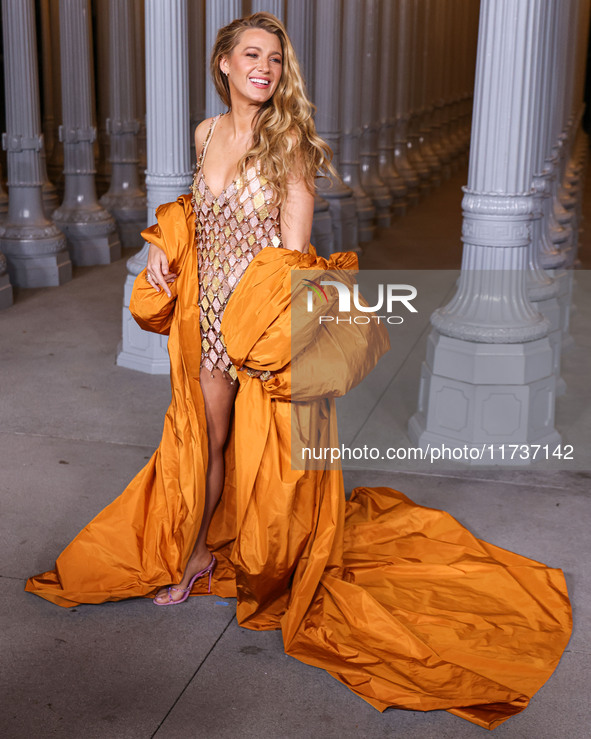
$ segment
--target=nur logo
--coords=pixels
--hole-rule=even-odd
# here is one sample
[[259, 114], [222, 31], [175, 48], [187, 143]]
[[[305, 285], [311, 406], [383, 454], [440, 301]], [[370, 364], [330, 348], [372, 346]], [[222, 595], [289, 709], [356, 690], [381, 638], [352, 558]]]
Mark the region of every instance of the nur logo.
[[319, 283], [308, 279], [301, 280], [308, 288], [307, 299], [307, 311], [312, 313], [313, 307], [313, 298], [314, 294], [321, 298], [323, 298], [326, 303], [328, 303], [328, 298], [325, 292]]
[[[390, 315], [393, 311], [394, 306], [401, 304], [411, 313], [418, 313], [417, 309], [411, 303], [417, 296], [417, 290], [414, 286], [406, 284], [378, 284], [378, 295], [376, 305], [366, 305], [360, 301], [359, 285], [354, 283], [352, 291], [347, 285], [335, 280], [325, 280], [315, 281], [304, 278], [303, 282], [308, 289], [307, 300], [307, 311], [312, 313], [313, 309], [315, 296], [328, 304], [328, 295], [322, 286], [333, 286], [338, 292], [338, 310], [339, 314], [351, 313], [351, 297], [352, 295], [354, 310], [363, 313], [371, 313], [371, 316], [357, 315], [352, 318], [354, 323], [368, 323], [373, 319], [379, 322], [383, 319], [388, 323], [395, 324], [403, 323], [404, 319], [400, 316]], [[326, 316], [319, 316], [319, 323], [331, 321], [351, 323], [352, 316]], [[384, 306], [387, 315], [375, 315]]]

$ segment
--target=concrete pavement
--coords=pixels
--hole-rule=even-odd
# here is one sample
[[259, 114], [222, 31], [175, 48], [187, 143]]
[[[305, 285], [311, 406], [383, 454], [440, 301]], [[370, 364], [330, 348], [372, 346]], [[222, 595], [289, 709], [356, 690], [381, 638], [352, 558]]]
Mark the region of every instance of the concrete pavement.
[[[441, 711], [427, 713], [393, 710], [380, 714], [325, 673], [284, 655], [279, 632], [251, 632], [236, 625], [234, 600], [212, 596], [194, 598], [179, 608], [156, 609], [148, 599], [63, 609], [22, 591], [26, 577], [52, 567], [55, 558], [81, 527], [119, 493], [157, 446], [170, 393], [169, 378], [145, 376], [114, 365], [120, 333], [125, 260], [109, 266], [76, 269], [73, 281], [59, 288], [17, 291], [14, 307], [0, 313], [0, 467], [2, 516], [0, 521], [2, 645], [3, 736], [9, 739], [36, 737], [139, 738], [274, 739], [340, 738], [469, 739], [487, 736], [487, 731]], [[591, 469], [550, 472], [472, 469], [423, 472], [396, 470], [346, 470], [347, 490], [358, 484], [392, 486], [420, 503], [447, 510], [481, 538], [565, 570], [575, 614], [574, 636], [556, 672], [524, 712], [495, 729], [495, 736], [516, 739], [584, 739], [591, 724], [588, 690], [591, 668], [591, 539], [588, 535]], [[434, 257], [428, 266], [450, 268], [458, 266], [460, 185], [466, 180], [462, 172], [386, 232], [365, 252], [367, 268], [412, 267], [422, 248]], [[565, 380], [580, 387], [580, 355], [565, 358]], [[423, 348], [408, 345], [400, 366], [412, 366]], [[586, 328], [574, 325], [575, 345], [590, 348]], [[412, 373], [402, 388], [408, 407], [414, 406]], [[454, 216], [444, 219], [451, 206]]]

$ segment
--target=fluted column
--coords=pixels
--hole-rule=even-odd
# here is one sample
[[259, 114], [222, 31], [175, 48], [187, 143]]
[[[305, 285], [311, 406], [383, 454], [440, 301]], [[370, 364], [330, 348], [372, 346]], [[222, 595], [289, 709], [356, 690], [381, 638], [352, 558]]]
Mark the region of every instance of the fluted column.
[[441, 87], [442, 103], [439, 115], [440, 132], [439, 141], [439, 154], [442, 167], [442, 176], [448, 179], [452, 172], [457, 148], [453, 135], [453, 123], [455, 103], [454, 76], [454, 63], [458, 44], [457, 33], [459, 29], [454, 23], [456, 19], [455, 8], [459, 0], [445, 0], [444, 12], [439, 15], [438, 21], [440, 25], [440, 30], [445, 62], [442, 66]]
[[435, 186], [439, 185], [443, 176], [442, 121], [443, 97], [442, 91], [444, 68], [449, 62], [451, 50], [445, 48], [442, 24], [442, 18], [447, 9], [447, 1], [439, 2], [430, 0], [428, 12], [426, 62], [425, 69], [427, 92], [426, 100], [427, 110], [422, 122], [423, 135], [428, 141], [431, 159], [432, 181]]
[[549, 52], [545, 60], [544, 87], [543, 126], [542, 130], [544, 138], [543, 148], [545, 158], [542, 171], [536, 171], [541, 180], [537, 187], [544, 191], [542, 226], [543, 230], [544, 248], [540, 255], [541, 263], [544, 268], [550, 269], [562, 266], [567, 259], [564, 253], [569, 237], [569, 231], [556, 221], [553, 203], [554, 182], [556, 178], [558, 161], [557, 152], [557, 140], [558, 130], [554, 131], [555, 123], [554, 108], [556, 101], [557, 84], [556, 79], [559, 75], [559, 71], [556, 67], [560, 60], [559, 42], [560, 28], [560, 18], [563, 8], [560, 2], [552, 2], [553, 17], [548, 37]]
[[114, 219], [98, 202], [96, 198], [93, 143], [97, 134], [93, 118], [93, 90], [90, 39], [90, 6], [88, 0], [60, 0], [60, 27], [62, 83], [62, 125], [60, 129], [60, 139], [64, 144], [65, 180], [65, 190], [63, 203], [54, 214], [54, 220], [65, 233], [73, 263], [80, 265], [107, 264], [120, 258], [121, 248]]
[[572, 35], [576, 38], [576, 44], [573, 44], [572, 73], [572, 83], [569, 96], [570, 126], [567, 145], [568, 151], [562, 181], [563, 192], [562, 201], [565, 207], [572, 212], [572, 222], [573, 236], [575, 243], [575, 260], [582, 214], [582, 194], [587, 150], [586, 135], [581, 126], [582, 121], [587, 50], [590, 6], [589, 0], [580, 0], [577, 4], [578, 15], [573, 20], [574, 31]]
[[284, 22], [285, 18], [285, 0], [251, 0], [251, 12], [254, 13], [264, 11], [271, 13]]
[[571, 100], [574, 71], [573, 66], [573, 56], [576, 52], [577, 42], [578, 0], [565, 0], [560, 5], [559, 17], [556, 22], [555, 51], [556, 51], [553, 90], [559, 104], [554, 106], [551, 119], [551, 134], [552, 152], [547, 164], [551, 166], [551, 175], [549, 181], [552, 207], [550, 217], [564, 231], [565, 239], [558, 242], [556, 230], [553, 237], [555, 245], [559, 247], [563, 258], [564, 270], [551, 272], [559, 284], [559, 301], [561, 308], [562, 344], [563, 350], [574, 343], [569, 331], [573, 284], [573, 274], [572, 269], [576, 259], [578, 236], [578, 224], [573, 207], [567, 208], [562, 201], [560, 189], [563, 180], [568, 152], [569, 128], [573, 121], [572, 116]]
[[3, 184], [3, 178], [2, 165], [0, 161], [0, 223], [8, 213], [8, 195], [4, 189]]
[[549, 0], [550, 21], [545, 38], [548, 52], [543, 62], [542, 75], [543, 82], [542, 95], [542, 111], [539, 123], [539, 134], [542, 138], [535, 168], [534, 184], [536, 192], [536, 207], [541, 216], [539, 226], [536, 222], [537, 249], [540, 265], [547, 270], [558, 286], [558, 294], [557, 299], [560, 306], [560, 321], [563, 343], [568, 334], [568, 328], [570, 308], [570, 298], [572, 287], [571, 275], [561, 268], [566, 264], [568, 246], [572, 243], [570, 226], [561, 225], [556, 218], [554, 207], [554, 196], [556, 179], [559, 171], [558, 150], [558, 121], [553, 110], [560, 105], [555, 95], [562, 89], [556, 84], [556, 78], [563, 76], [557, 67], [560, 63], [560, 38], [561, 24], [559, 20], [564, 10], [564, 3], [560, 0]]
[[564, 96], [564, 124], [562, 133], [560, 137], [561, 153], [561, 166], [558, 181], [558, 197], [562, 206], [569, 212], [573, 242], [572, 259], [574, 263], [578, 244], [578, 236], [576, 218], [574, 207], [576, 200], [575, 196], [567, 179], [566, 173], [571, 161], [576, 131], [576, 112], [573, 107], [579, 39], [578, 29], [581, 19], [582, 6], [579, 0], [575, 0], [570, 7], [568, 36], [571, 42], [568, 49], [566, 81]]
[[[160, 204], [173, 201], [181, 194], [189, 191], [192, 179], [190, 155], [188, 60], [188, 23], [187, 0], [149, 0], [146, 9], [146, 95], [147, 101], [148, 167], [146, 175], [148, 223], [155, 223], [155, 210]], [[176, 81], [173, 87], [168, 80]]]
[[478, 34], [479, 18], [479, 8], [480, 2], [474, 2], [470, 0], [461, 0], [462, 5], [460, 14], [465, 24], [466, 30], [460, 56], [457, 63], [460, 71], [459, 94], [459, 119], [458, 124], [460, 143], [460, 164], [467, 164], [470, 142], [474, 83], [476, 50]]
[[453, 53], [451, 61], [450, 90], [450, 130], [449, 134], [452, 142], [452, 169], [457, 169], [462, 147], [462, 143], [458, 126], [459, 110], [459, 104], [462, 91], [461, 78], [461, 69], [460, 64], [466, 40], [466, 36], [469, 30], [469, 21], [468, 14], [463, 7], [465, 0], [453, 0], [451, 26], [453, 49]]
[[43, 184], [40, 155], [43, 143], [40, 119], [34, 5], [33, 0], [2, 0], [2, 14], [6, 108], [6, 131], [2, 137], [2, 144], [7, 153], [9, 204], [8, 214], [0, 225], [0, 250], [7, 258], [11, 282], [21, 287], [57, 286], [71, 278], [71, 264], [62, 232], [46, 218], [43, 210], [42, 191]]
[[[9, 307], [13, 302], [13, 295], [12, 288], [8, 274], [8, 269], [6, 257], [0, 251], [0, 310]], [[0, 224], [8, 212], [8, 195], [4, 190], [2, 184], [2, 168], [0, 163]]]
[[583, 106], [577, 111], [573, 125], [571, 152], [565, 171], [563, 182], [564, 191], [567, 199], [562, 202], [572, 213], [572, 219], [573, 237], [575, 241], [575, 257], [574, 266], [580, 267], [580, 261], [576, 255], [580, 235], [582, 219], [582, 207], [583, 185], [586, 173], [588, 150], [588, 142], [587, 135], [582, 126]]
[[[429, 170], [429, 186], [438, 187], [441, 183], [441, 161], [433, 144], [435, 123], [435, 107], [434, 92], [435, 82], [433, 72], [433, 62], [438, 50], [433, 36], [441, 34], [441, 28], [435, 25], [436, 18], [434, 13], [437, 3], [444, 10], [446, 5], [436, 0], [423, 0], [423, 18], [419, 30], [423, 34], [421, 79], [420, 83], [421, 99], [418, 124], [419, 128], [421, 152], [424, 161]], [[446, 54], [436, 59], [438, 66], [449, 65], [449, 55], [452, 50], [448, 50]]]
[[[394, 11], [394, 3], [387, 0], [381, 2], [378, 30], [379, 40], [379, 64], [377, 72], [378, 90], [378, 104], [377, 109], [379, 120], [378, 143], [379, 175], [390, 191], [392, 198], [392, 212], [396, 215], [403, 215], [406, 210], [406, 196], [407, 190], [404, 180], [396, 168], [394, 150], [395, 109], [393, 83], [395, 76], [395, 63], [396, 51], [392, 34], [392, 26]], [[348, 77], [344, 75], [344, 89], [348, 88], [350, 84]], [[343, 45], [345, 52], [348, 45]]]
[[448, 124], [448, 135], [450, 142], [450, 170], [455, 171], [460, 166], [463, 150], [463, 143], [459, 126], [460, 116], [460, 100], [462, 92], [460, 62], [462, 56], [467, 34], [469, 30], [467, 9], [463, 9], [464, 0], [451, 0], [450, 36], [451, 48], [449, 87]]
[[450, 303], [432, 314], [433, 327], [422, 374], [419, 407], [408, 428], [413, 439], [422, 445], [461, 442], [492, 444], [521, 442], [552, 443], [561, 439], [554, 429], [555, 381], [552, 349], [548, 339], [549, 323], [528, 301], [526, 286], [533, 205], [531, 185], [536, 155], [532, 132], [540, 108], [541, 76], [539, 72], [545, 50], [541, 33], [544, 0], [482, 0], [472, 137], [468, 183], [463, 202], [464, 217], [463, 232], [464, 251], [458, 291]]
[[[54, 1], [48, 3], [52, 57], [52, 62], [49, 68], [51, 75], [51, 87], [53, 91], [53, 97], [52, 104], [54, 115], [51, 125], [52, 129], [49, 139], [54, 141], [51, 149], [47, 149], [47, 168], [50, 179], [57, 185], [59, 191], [63, 194], [64, 184], [64, 160], [63, 147], [59, 140], [59, 129], [62, 119], [61, 88], [61, 68], [58, 51], [60, 47], [59, 2]], [[48, 102], [44, 99], [44, 110]], [[48, 69], [44, 63], [44, 70]], [[52, 54], [55, 49], [56, 55]]]
[[477, 38], [479, 2], [474, 4], [471, 0], [460, 0], [459, 15], [462, 26], [462, 40], [455, 63], [457, 72], [457, 98], [456, 109], [457, 115], [455, 128], [459, 143], [459, 155], [457, 167], [467, 163], [470, 138], [470, 127], [474, 81], [474, 70], [475, 50]]
[[411, 62], [409, 67], [410, 83], [410, 113], [408, 127], [408, 154], [412, 167], [418, 176], [420, 190], [423, 194], [429, 191], [430, 183], [430, 170], [423, 158], [421, 151], [420, 119], [421, 115], [423, 77], [422, 73], [423, 65], [423, 48], [424, 44], [423, 31], [423, 23], [424, 7], [421, 0], [409, 0], [409, 31]]
[[305, 79], [307, 91], [311, 99], [315, 99], [314, 81], [315, 37], [315, 0], [287, 0], [286, 27], [291, 41], [296, 53], [300, 67]]
[[111, 184], [108, 191], [99, 201], [116, 219], [122, 246], [139, 248], [143, 243], [139, 233], [146, 225], [146, 198], [139, 185], [138, 168], [137, 139], [140, 129], [140, 122], [137, 115], [135, 92], [135, 58], [134, 6], [127, 0], [109, 0], [109, 110], [109, 116], [106, 121], [106, 129], [110, 139]]
[[[558, 245], [566, 240], [566, 233], [553, 218], [551, 179], [553, 175], [553, 163], [548, 157], [552, 149], [551, 134], [551, 110], [553, 106], [552, 79], [554, 74], [556, 27], [557, 16], [560, 12], [560, 0], [548, 0], [548, 21], [543, 30], [544, 35], [543, 42], [547, 52], [541, 60], [541, 102], [539, 119], [535, 121], [536, 131], [536, 149], [534, 155], [534, 167], [535, 209], [539, 216], [540, 223], [536, 225], [536, 236], [535, 241], [540, 265], [546, 269], [554, 269], [564, 264], [565, 258]], [[553, 232], [556, 238], [552, 238]]]
[[362, 32], [364, 16], [364, 3], [357, 0], [343, 0], [343, 34], [341, 76], [342, 80], [341, 114], [342, 120], [340, 171], [343, 182], [353, 191], [357, 210], [359, 242], [371, 242], [375, 232], [375, 209], [371, 200], [361, 185], [360, 147], [361, 127], [361, 108], [359, 101], [362, 82], [362, 71], [359, 61], [362, 51]]
[[[457, 338], [498, 343], [529, 341], [545, 336], [547, 325], [529, 303], [525, 294], [524, 281], [534, 201], [531, 187], [535, 157], [535, 139], [531, 134], [539, 111], [540, 77], [536, 66], [543, 56], [543, 45], [540, 38], [542, 0], [522, 0], [517, 7], [512, 0], [483, 0], [476, 92], [469, 176], [463, 203], [464, 216], [463, 235], [464, 248], [462, 277], [457, 295], [447, 307], [437, 312], [432, 322], [440, 332]], [[489, 270], [500, 271], [501, 282], [489, 282]], [[478, 280], [488, 282], [479, 290]]]
[[392, 34], [395, 39], [396, 58], [395, 67], [395, 106], [396, 118], [394, 134], [394, 153], [397, 170], [403, 178], [407, 189], [407, 197], [409, 205], [415, 205], [419, 200], [420, 179], [414, 167], [409, 152], [410, 139], [409, 132], [409, 126], [411, 111], [412, 59], [411, 31], [412, 25], [412, 15], [411, 0], [397, 0], [394, 10]]
[[[311, 99], [315, 101], [314, 79], [315, 57], [315, 0], [288, 0], [286, 17], [287, 21], [287, 30], [297, 55], [300, 66], [305, 78], [308, 94]], [[334, 239], [331, 215], [328, 202], [317, 192], [315, 196], [314, 207], [314, 214], [311, 238], [312, 243], [320, 254], [328, 255], [334, 251]]]
[[559, 187], [563, 172], [565, 149], [564, 144], [569, 111], [566, 107], [570, 73], [570, 66], [568, 62], [570, 57], [570, 50], [575, 44], [574, 29], [570, 24], [576, 0], [563, 0], [557, 20], [556, 47], [556, 53], [552, 95], [556, 103], [553, 107], [552, 114], [552, 131], [551, 135], [554, 170], [554, 176], [551, 181], [554, 216], [556, 220], [565, 230], [567, 239], [561, 247], [564, 253], [566, 266], [571, 266], [574, 260], [574, 236], [571, 225], [571, 213], [565, 209], [559, 197]]
[[40, 11], [42, 70], [43, 107], [42, 116], [42, 124], [44, 135], [45, 152], [49, 160], [52, 156], [54, 148], [58, 143], [56, 133], [57, 126], [56, 121], [54, 86], [54, 53], [59, 47], [59, 39], [52, 39], [52, 30], [49, 0], [40, 0], [39, 6]]
[[[174, 201], [180, 194], [188, 192], [191, 184], [190, 141], [188, 45], [188, 17], [187, 0], [149, 0], [146, 4], [146, 87], [147, 111], [147, 223], [155, 223], [155, 210], [160, 204]], [[127, 263], [129, 273], [124, 289], [123, 338], [117, 358], [118, 365], [153, 374], [164, 374], [168, 372], [168, 357], [166, 353], [166, 337], [141, 330], [132, 317], [128, 307], [134, 280], [146, 264], [149, 247], [147, 243], [142, 250]]]
[[189, 0], [188, 4], [189, 34], [190, 41], [189, 48], [189, 97], [191, 128], [191, 141], [192, 161], [195, 162], [194, 129], [205, 117], [205, 91], [206, 79], [209, 75], [209, 69], [205, 51], [205, 0]]
[[11, 306], [13, 302], [13, 292], [7, 270], [7, 262], [6, 258], [2, 252], [0, 252], [0, 310]]
[[140, 123], [140, 129], [137, 140], [138, 150], [138, 170], [140, 177], [140, 181], [143, 185], [145, 177], [145, 170], [147, 165], [146, 156], [146, 90], [145, 67], [145, 25], [144, 0], [133, 0], [134, 6], [134, 21], [136, 41], [135, 50], [135, 71], [136, 83], [135, 87], [136, 109]]
[[51, 68], [54, 63], [53, 46], [51, 36], [51, 29], [48, 0], [41, 0], [39, 8], [40, 12], [41, 46], [42, 64], [40, 65], [44, 104], [42, 128], [44, 135], [44, 143], [41, 153], [41, 175], [43, 182], [42, 191], [45, 214], [49, 219], [59, 204], [57, 192], [55, 187], [48, 177], [47, 161], [55, 143], [54, 137], [53, 84], [52, 72]]
[[208, 72], [206, 76], [206, 118], [225, 112], [225, 108], [218, 96], [209, 73], [209, 61], [218, 31], [222, 27], [228, 24], [235, 19], [242, 17], [242, 0], [206, 0], [206, 59]]
[[541, 52], [538, 66], [532, 70], [539, 92], [536, 101], [538, 107], [534, 112], [534, 127], [532, 131], [533, 153], [533, 208], [531, 230], [532, 237], [529, 253], [529, 269], [526, 276], [526, 286], [528, 297], [538, 311], [545, 317], [549, 324], [548, 336], [553, 354], [553, 369], [557, 384], [557, 395], [564, 391], [565, 385], [560, 375], [562, 344], [562, 325], [564, 321], [558, 299], [561, 284], [541, 267], [540, 256], [543, 250], [543, 231], [542, 226], [544, 193], [542, 180], [535, 174], [543, 170], [545, 153], [544, 148], [545, 137], [543, 128], [544, 118], [543, 104], [547, 101], [544, 91], [545, 81], [542, 76], [546, 71], [543, 62], [545, 58], [551, 58], [551, 28], [556, 0], [548, 0], [540, 6], [540, 25], [539, 29]]
[[96, 122], [97, 136], [93, 146], [96, 170], [95, 181], [97, 191], [101, 196], [108, 190], [111, 176], [110, 136], [106, 125], [110, 114], [111, 53], [110, 34], [110, 0], [91, 0], [95, 15], [95, 31], [93, 44], [96, 50], [97, 65], [91, 64], [92, 74], [96, 95], [93, 101], [93, 118]]
[[[338, 171], [340, 167], [340, 57], [342, 6], [341, 0], [324, 0], [316, 5], [316, 28], [323, 31], [316, 33], [315, 56], [315, 101], [317, 108], [315, 121], [319, 135], [330, 145], [334, 153], [334, 165]], [[334, 240], [334, 249], [338, 251], [358, 249], [358, 229], [355, 200], [351, 189], [344, 184], [339, 176], [321, 179], [318, 184], [319, 193], [328, 200], [332, 220]]]
[[380, 176], [378, 154], [378, 125], [379, 112], [378, 97], [380, 93], [378, 76], [379, 70], [378, 44], [379, 36], [379, 0], [365, 0], [364, 6], [363, 39], [363, 54], [361, 58], [361, 66], [363, 82], [360, 95], [361, 121], [362, 126], [360, 144], [361, 184], [371, 199], [376, 210], [377, 225], [387, 228], [391, 224], [392, 204], [392, 197], [386, 184]]

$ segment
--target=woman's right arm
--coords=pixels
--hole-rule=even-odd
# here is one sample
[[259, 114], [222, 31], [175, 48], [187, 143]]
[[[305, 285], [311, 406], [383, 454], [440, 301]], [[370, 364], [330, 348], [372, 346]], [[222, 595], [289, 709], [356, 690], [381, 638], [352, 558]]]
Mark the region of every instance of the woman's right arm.
[[[150, 244], [147, 265], [147, 280], [158, 293], [161, 287], [170, 298], [171, 294], [167, 283], [173, 283], [177, 276], [169, 271], [169, 266], [166, 254], [161, 248], [153, 244]], [[203, 121], [195, 128], [195, 149], [197, 158], [199, 157], [211, 123], [211, 118]]]

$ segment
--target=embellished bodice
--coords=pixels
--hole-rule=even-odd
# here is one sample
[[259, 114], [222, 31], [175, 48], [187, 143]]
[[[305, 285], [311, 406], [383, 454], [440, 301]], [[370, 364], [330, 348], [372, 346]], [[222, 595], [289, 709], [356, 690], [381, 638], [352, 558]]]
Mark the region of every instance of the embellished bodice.
[[215, 369], [221, 370], [225, 376], [235, 380], [237, 373], [227, 354], [221, 331], [221, 321], [226, 303], [250, 263], [260, 250], [268, 246], [277, 247], [282, 246], [279, 221], [279, 209], [271, 204], [273, 193], [266, 179], [254, 165], [247, 169], [245, 181], [240, 177], [235, 180], [216, 197], [209, 188], [204, 178], [202, 169], [209, 142], [220, 115], [213, 120], [196, 166], [192, 187], [192, 202], [196, 219], [196, 247], [198, 251], [199, 299], [202, 352], [201, 364], [211, 372]]

